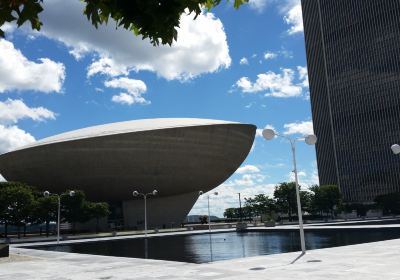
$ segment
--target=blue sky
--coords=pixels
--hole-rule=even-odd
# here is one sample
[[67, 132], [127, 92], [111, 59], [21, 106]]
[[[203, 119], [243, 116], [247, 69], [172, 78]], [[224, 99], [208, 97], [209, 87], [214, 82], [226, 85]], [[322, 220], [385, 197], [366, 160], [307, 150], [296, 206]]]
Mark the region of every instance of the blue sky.
[[[255, 124], [260, 129], [272, 125], [277, 131], [296, 137], [312, 132], [308, 82], [300, 4], [298, 0], [255, 0], [237, 10], [232, 9], [232, 3], [223, 3], [209, 13], [202, 13], [195, 22], [190, 16], [183, 16], [177, 42], [172, 46], [153, 47], [147, 40], [143, 41], [124, 30], [116, 30], [112, 22], [95, 30], [81, 13], [82, 7], [80, 1], [44, 0], [45, 11], [40, 15], [44, 24], [41, 32], [33, 32], [26, 26], [17, 30], [11, 25], [2, 26], [6, 31], [6, 40], [0, 40], [0, 154], [45, 137], [71, 130], [98, 124], [144, 118], [173, 117], [189, 117], [228, 120]], [[272, 194], [274, 184], [290, 179], [292, 169], [289, 143], [278, 139], [267, 142], [257, 135], [252, 151], [240, 169], [222, 185], [218, 187], [219, 197], [213, 200], [213, 214], [222, 215], [224, 208], [237, 206], [237, 191], [245, 198], [258, 193]], [[299, 142], [298, 147], [298, 159], [301, 183], [305, 186], [318, 183], [314, 148]], [[192, 214], [206, 213], [206, 199], [202, 196], [192, 210]]]

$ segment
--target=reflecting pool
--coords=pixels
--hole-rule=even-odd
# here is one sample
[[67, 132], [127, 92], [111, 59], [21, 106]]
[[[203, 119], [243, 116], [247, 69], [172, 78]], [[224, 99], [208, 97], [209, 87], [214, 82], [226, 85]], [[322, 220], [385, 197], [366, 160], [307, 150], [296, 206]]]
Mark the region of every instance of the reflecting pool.
[[[300, 250], [298, 231], [283, 231], [276, 230], [267, 232], [263, 231], [233, 232], [207, 234], [191, 234], [159, 237], [137, 238], [79, 243], [56, 246], [30, 246], [29, 248], [58, 251], [124, 257], [145, 258], [197, 263], [201, 263], [245, 257], [291, 252]], [[305, 231], [306, 245], [308, 250], [377, 241], [400, 238], [400, 228], [382, 228], [380, 229], [343, 229], [333, 230], [329, 229], [319, 230], [309, 230]]]

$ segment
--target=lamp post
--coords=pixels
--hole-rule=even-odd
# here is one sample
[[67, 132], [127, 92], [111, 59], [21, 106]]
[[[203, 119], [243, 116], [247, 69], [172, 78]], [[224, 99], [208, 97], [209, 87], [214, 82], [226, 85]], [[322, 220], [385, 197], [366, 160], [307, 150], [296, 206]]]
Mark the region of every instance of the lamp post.
[[[211, 233], [211, 227], [210, 212], [210, 195], [207, 195], [208, 205], [208, 219], [209, 233]], [[203, 195], [203, 191], [199, 191], [199, 195]], [[218, 195], [218, 192], [214, 192], [213, 195]]]
[[137, 191], [133, 191], [133, 193], [132, 193], [134, 197], [141, 196], [144, 198], [144, 210], [145, 228], [145, 236], [147, 239], [147, 196], [151, 195], [155, 196], [159, 193], [158, 192], [157, 190], [154, 190], [150, 193], [145, 193], [147, 194], [141, 193], [140, 193]]
[[242, 221], [242, 213], [241, 198], [241, 193], [238, 193], [239, 199], [239, 209], [240, 221]]
[[[60, 195], [58, 194], [53, 194], [48, 191], [44, 191], [43, 195], [45, 196], [43, 197], [48, 197], [51, 195], [57, 196], [58, 201], [57, 218], [57, 244], [59, 244], [60, 240], [60, 226], [61, 206], [61, 202]], [[75, 191], [70, 191], [69, 193], [70, 197], [76, 196], [75, 195]]]
[[295, 176], [296, 192], [297, 205], [299, 224], [301, 247], [302, 253], [304, 254], [306, 253], [304, 233], [302, 214], [299, 190], [298, 177], [296, 161], [296, 157], [295, 142], [299, 140], [303, 140], [309, 145], [314, 145], [317, 141], [317, 137], [312, 134], [307, 136], [303, 138], [291, 138], [285, 135], [281, 135], [277, 133], [271, 129], [264, 129], [262, 132], [263, 137], [267, 140], [272, 140], [276, 136], [278, 136], [286, 139], [290, 142], [291, 146], [293, 160], [294, 172]]

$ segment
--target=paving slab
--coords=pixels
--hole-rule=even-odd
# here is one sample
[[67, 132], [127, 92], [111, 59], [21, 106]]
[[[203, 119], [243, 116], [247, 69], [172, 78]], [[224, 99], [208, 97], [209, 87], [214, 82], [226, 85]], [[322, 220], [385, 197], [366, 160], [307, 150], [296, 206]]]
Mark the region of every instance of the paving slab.
[[400, 239], [323, 249], [311, 250], [302, 256], [297, 252], [244, 258], [201, 264], [154, 260], [104, 256], [25, 249], [14, 246], [11, 247], [11, 254], [19, 256], [21, 261], [0, 262], [0, 280], [11, 280], [33, 279], [56, 280], [111, 279], [174, 279], [178, 280], [195, 279], [222, 279], [226, 280], [241, 279], [249, 280], [260, 279], [371, 279], [400, 280]]

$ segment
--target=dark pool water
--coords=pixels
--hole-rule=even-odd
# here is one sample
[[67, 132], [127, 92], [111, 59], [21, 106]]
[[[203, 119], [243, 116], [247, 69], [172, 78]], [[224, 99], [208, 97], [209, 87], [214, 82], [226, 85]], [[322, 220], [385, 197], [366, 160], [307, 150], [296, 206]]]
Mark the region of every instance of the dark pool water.
[[[43, 246], [29, 247], [36, 249], [80, 253], [113, 256], [156, 259], [196, 263], [200, 263], [254, 256], [291, 252], [300, 250], [298, 231], [251, 232], [240, 233], [234, 232], [223, 233], [182, 235], [158, 237], [150, 237], [146, 240], [142, 238], [95, 242], [79, 243], [56, 246]], [[307, 250], [386, 240], [400, 238], [400, 229], [391, 228], [383, 229], [351, 229], [329, 230], [309, 230], [305, 232]]]

